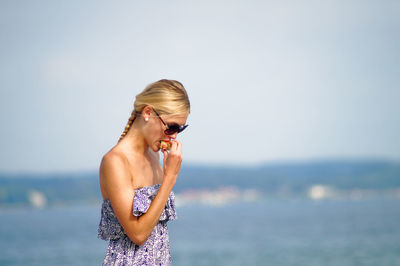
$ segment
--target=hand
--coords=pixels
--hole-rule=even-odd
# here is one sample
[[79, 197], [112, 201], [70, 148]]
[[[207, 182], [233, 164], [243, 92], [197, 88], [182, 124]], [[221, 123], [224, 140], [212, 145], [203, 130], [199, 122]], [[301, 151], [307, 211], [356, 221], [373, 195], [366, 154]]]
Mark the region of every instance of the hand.
[[179, 141], [175, 140], [171, 140], [171, 148], [169, 152], [165, 150], [161, 150], [164, 156], [163, 160], [164, 180], [166, 181], [175, 183], [180, 170], [182, 158], [182, 145]]

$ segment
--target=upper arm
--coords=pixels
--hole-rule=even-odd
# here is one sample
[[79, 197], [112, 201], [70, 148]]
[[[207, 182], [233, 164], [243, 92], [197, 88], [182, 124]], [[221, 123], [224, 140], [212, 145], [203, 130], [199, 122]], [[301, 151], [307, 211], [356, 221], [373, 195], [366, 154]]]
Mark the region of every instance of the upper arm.
[[103, 157], [100, 168], [100, 176], [115, 214], [116, 214], [117, 218], [129, 237], [133, 231], [134, 221], [137, 221], [137, 217], [133, 216], [132, 209], [134, 194], [134, 190], [131, 183], [129, 172], [123, 157], [117, 154], [108, 154]]

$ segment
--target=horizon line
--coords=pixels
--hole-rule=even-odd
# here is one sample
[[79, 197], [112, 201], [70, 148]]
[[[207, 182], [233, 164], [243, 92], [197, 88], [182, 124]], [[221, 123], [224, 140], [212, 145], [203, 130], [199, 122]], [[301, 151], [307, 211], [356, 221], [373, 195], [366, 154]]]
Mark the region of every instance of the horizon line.
[[[266, 166], [301, 165], [325, 163], [374, 163], [378, 162], [383, 163], [391, 163], [395, 164], [400, 163], [400, 159], [396, 158], [372, 157], [344, 157], [320, 157], [296, 159], [295, 158], [289, 159], [278, 159], [253, 162], [219, 162], [185, 161], [182, 165], [181, 169], [188, 167], [200, 167], [223, 168], [238, 168], [261, 167]], [[37, 175], [40, 176], [57, 175], [62, 176], [66, 174], [71, 175], [74, 177], [78, 177], [84, 175], [93, 174], [99, 170], [94, 168], [92, 169], [73, 169], [67, 170], [63, 169], [57, 170], [4, 170], [0, 169], [0, 176], [17, 176], [26, 175], [33, 176]]]

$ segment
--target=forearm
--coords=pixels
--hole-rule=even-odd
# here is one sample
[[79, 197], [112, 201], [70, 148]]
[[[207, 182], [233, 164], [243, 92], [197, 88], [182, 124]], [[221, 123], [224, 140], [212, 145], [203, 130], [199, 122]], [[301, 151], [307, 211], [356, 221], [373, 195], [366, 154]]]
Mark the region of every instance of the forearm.
[[155, 197], [151, 203], [146, 213], [145, 213], [138, 218], [138, 222], [141, 223], [141, 228], [149, 235], [158, 222], [161, 215], [165, 207], [168, 200], [170, 194], [174, 185], [170, 182], [163, 182], [160, 187]]

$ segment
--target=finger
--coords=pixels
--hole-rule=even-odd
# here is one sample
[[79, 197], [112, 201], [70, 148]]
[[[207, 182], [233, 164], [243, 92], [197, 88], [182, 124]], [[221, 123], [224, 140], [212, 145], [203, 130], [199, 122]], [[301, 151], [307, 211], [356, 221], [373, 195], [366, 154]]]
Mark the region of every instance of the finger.
[[163, 161], [163, 162], [164, 167], [166, 165], [166, 161], [168, 156], [168, 152], [166, 150], [162, 150], [163, 156], [164, 154]]
[[178, 141], [177, 142], [177, 151], [181, 152], [182, 148], [182, 143]]
[[177, 143], [175, 151], [176, 154], [181, 154], [182, 145], [178, 140]]
[[174, 139], [172, 141], [173, 144], [177, 145], [179, 142], [178, 140]]
[[171, 152], [173, 149], [174, 151], [177, 149], [178, 141], [176, 140], [172, 140], [171, 143], [171, 150], [170, 148]]

